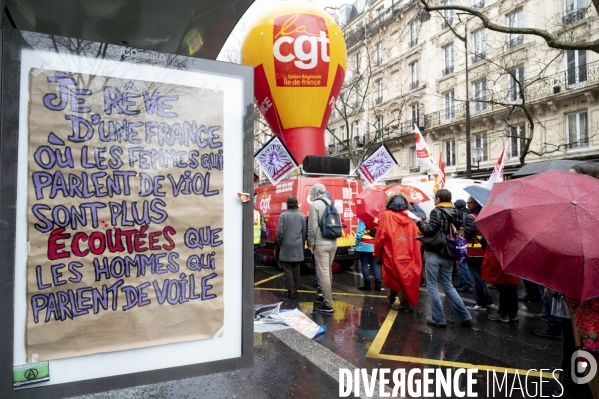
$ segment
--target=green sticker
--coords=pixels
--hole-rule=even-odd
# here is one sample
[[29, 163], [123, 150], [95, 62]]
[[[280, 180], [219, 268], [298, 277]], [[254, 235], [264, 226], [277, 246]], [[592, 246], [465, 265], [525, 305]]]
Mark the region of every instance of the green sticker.
[[13, 388], [21, 387], [22, 386], [50, 380], [49, 373], [49, 361], [44, 361], [42, 362], [31, 363], [13, 367]]

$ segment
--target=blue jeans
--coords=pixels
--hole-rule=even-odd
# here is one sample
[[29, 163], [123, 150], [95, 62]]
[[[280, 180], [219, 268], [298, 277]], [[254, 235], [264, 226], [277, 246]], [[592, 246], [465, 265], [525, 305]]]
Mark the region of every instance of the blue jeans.
[[466, 263], [457, 262], [458, 269], [460, 274], [460, 278], [459, 280], [458, 287], [466, 290], [470, 290], [473, 289], [473, 283], [470, 276], [468, 266], [468, 264]]
[[562, 331], [561, 322], [561, 318], [556, 317], [552, 315], [551, 311], [552, 303], [552, 298], [544, 294], [544, 286], [538, 285], [541, 296], [543, 303], [545, 312], [547, 316], [547, 320], [546, 324], [548, 329], [552, 334], [561, 335]]
[[470, 271], [470, 275], [474, 283], [474, 288], [476, 293], [476, 297], [477, 305], [485, 307], [493, 304], [493, 298], [490, 293], [486, 282], [482, 279], [481, 272], [481, 264], [469, 262], [468, 267]]
[[370, 264], [374, 275], [375, 281], [380, 281], [381, 279], [380, 269], [378, 265], [377, 258], [373, 256], [373, 252], [359, 252], [360, 256], [361, 267], [363, 276], [365, 282], [370, 280], [370, 276], [368, 266]]
[[433, 252], [428, 252], [426, 259], [427, 288], [432, 314], [432, 319], [434, 323], [443, 325], [447, 324], [442, 305], [438, 289], [438, 279], [439, 279], [450, 305], [455, 318], [459, 323], [472, 319], [462, 300], [453, 286], [451, 280], [453, 263], [452, 259], [441, 256]]

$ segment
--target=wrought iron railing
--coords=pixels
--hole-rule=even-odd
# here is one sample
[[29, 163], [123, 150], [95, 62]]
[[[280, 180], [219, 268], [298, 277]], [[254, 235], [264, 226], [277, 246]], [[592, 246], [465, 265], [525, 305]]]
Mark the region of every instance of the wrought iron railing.
[[452, 65], [443, 69], [442, 72], [443, 76], [445, 76], [450, 74], [454, 72], [454, 66]]
[[410, 90], [415, 90], [417, 87], [418, 89], [419, 81], [417, 80], [410, 83]]
[[485, 58], [485, 52], [479, 52], [481, 53], [477, 53], [472, 57], [472, 61], [474, 64], [483, 61]]
[[346, 44], [346, 48], [349, 49], [354, 46], [366, 37], [376, 32], [391, 19], [403, 12], [414, 4], [418, 2], [418, 0], [409, 0], [408, 2], [400, 4], [395, 3], [380, 13], [376, 18], [371, 21], [369, 21], [366, 27], [359, 27], [349, 34], [346, 30], [344, 34]]
[[354, 145], [357, 147], [364, 147], [365, 143], [365, 137], [359, 135], [354, 137]]
[[473, 103], [472, 101], [473, 109], [473, 113], [476, 114], [481, 114], [485, 112], [487, 108], [487, 103], [483, 101], [474, 101]]
[[[526, 104], [530, 104], [545, 98], [554, 96], [564, 91], [568, 91], [599, 84], [599, 61], [584, 65], [541, 78], [534, 78], [522, 84], [523, 92], [521, 93], [521, 87], [517, 85], [502, 91], [493, 92], [487, 88], [486, 101], [473, 101], [475, 114], [480, 115], [497, 111], [503, 109], [510, 104], [522, 103], [521, 99], [523, 94]], [[460, 103], [451, 108], [439, 110], [429, 114], [425, 114], [422, 120], [425, 128], [429, 129], [455, 122], [465, 120], [465, 103]]]
[[524, 41], [524, 37], [523, 35], [519, 35], [507, 41], [507, 48], [508, 50], [522, 45]]
[[361, 41], [365, 39], [366, 35], [365, 28], [363, 27], [358, 27], [353, 30], [354, 31], [345, 32], [344, 35], [345, 40], [347, 49], [349, 49]]
[[563, 25], [566, 26], [570, 25], [581, 20], [585, 18], [586, 10], [586, 8], [582, 8], [584, 9], [580, 9], [564, 13], [563, 18]]
[[442, 30], [446, 29], [453, 24], [453, 19], [451, 18], [447, 18], [442, 24]]
[[472, 6], [472, 9], [477, 10], [482, 10], [480, 9], [484, 8], [485, 3], [484, 0], [481, 1], [477, 3]]

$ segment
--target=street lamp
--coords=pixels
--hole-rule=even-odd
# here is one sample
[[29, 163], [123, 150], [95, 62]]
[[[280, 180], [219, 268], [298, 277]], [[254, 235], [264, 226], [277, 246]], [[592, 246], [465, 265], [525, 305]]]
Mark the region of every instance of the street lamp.
[[[464, 25], [465, 31], [464, 36], [459, 35], [447, 20], [443, 14], [441, 14], [450, 29], [458, 39], [464, 43], [465, 47], [465, 73], [466, 85], [465, 116], [466, 153], [466, 178], [471, 179], [471, 170], [472, 166], [471, 161], [471, 145], [470, 140], [471, 134], [470, 115], [469, 92], [468, 60], [468, 43], [467, 20], [464, 21]], [[456, 15], [461, 16], [460, 12]]]

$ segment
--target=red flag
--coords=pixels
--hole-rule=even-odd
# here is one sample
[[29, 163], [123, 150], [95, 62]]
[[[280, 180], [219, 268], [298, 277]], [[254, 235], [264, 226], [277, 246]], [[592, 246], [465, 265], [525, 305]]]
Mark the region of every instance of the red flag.
[[435, 175], [434, 185], [433, 192], [435, 193], [440, 189], [444, 188], [446, 179], [445, 175], [444, 166], [442, 159], [442, 154], [440, 154], [439, 162], [438, 164], [440, 173], [436, 174]]

